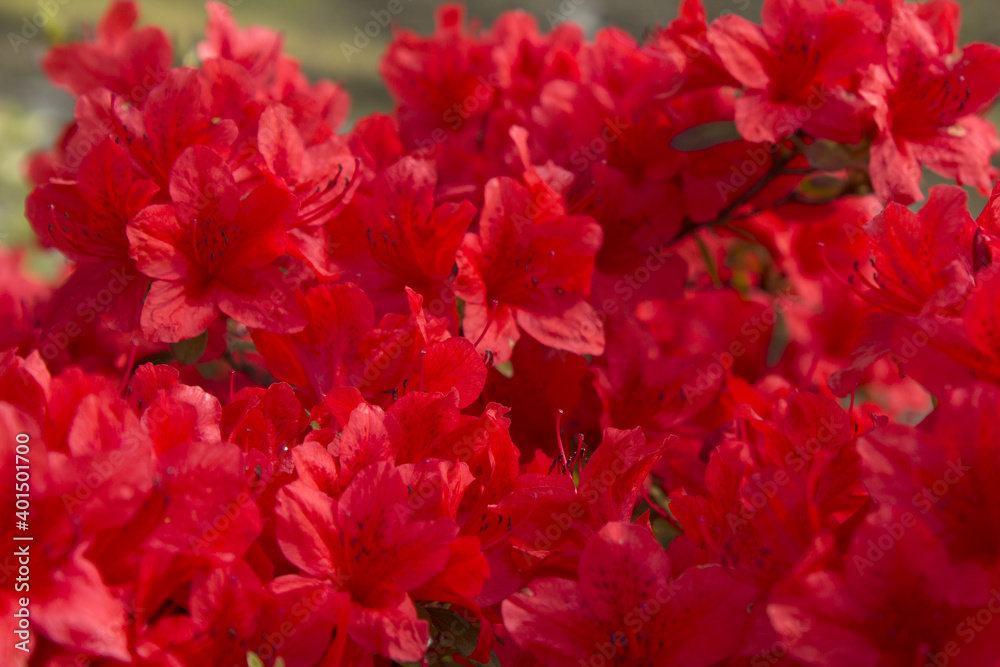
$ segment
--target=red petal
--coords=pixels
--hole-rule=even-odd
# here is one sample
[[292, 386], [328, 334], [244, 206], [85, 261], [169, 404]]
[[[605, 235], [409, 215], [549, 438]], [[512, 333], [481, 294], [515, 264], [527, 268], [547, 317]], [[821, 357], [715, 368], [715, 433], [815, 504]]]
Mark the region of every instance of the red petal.
[[151, 277], [166, 280], [182, 280], [199, 274], [194, 267], [195, 261], [191, 253], [191, 239], [193, 231], [191, 225], [183, 223], [177, 216], [173, 206], [165, 205], [153, 205], [147, 207], [128, 223], [127, 233], [131, 248], [130, 253], [140, 271]]
[[182, 284], [164, 281], [154, 281], [145, 300], [141, 317], [141, 322], [144, 335], [150, 340], [168, 342], [175, 342], [192, 338], [201, 334], [218, 314], [219, 310], [212, 295], [204, 293], [198, 293]]
[[335, 501], [325, 494], [298, 482], [293, 482], [279, 490], [275, 510], [277, 522], [277, 538], [283, 554], [295, 565], [303, 571], [319, 578], [333, 577], [337, 572], [337, 560], [333, 545], [340, 545], [335, 516]]
[[[454, 388], [458, 393], [458, 408], [464, 408], [476, 401], [479, 397], [485, 384], [487, 373], [485, 364], [471, 342], [464, 338], [452, 338], [430, 345], [412, 370], [409, 389], [413, 390], [422, 387], [423, 391], [446, 393]], [[416, 380], [415, 375], [422, 375], [420, 381]]]
[[725, 15], [713, 22], [708, 31], [708, 38], [719, 58], [728, 71], [746, 87], [754, 89], [766, 89], [771, 83], [765, 68], [765, 58], [770, 57], [771, 48], [760, 27], [746, 19], [735, 15]]
[[234, 285], [216, 286], [216, 296], [219, 310], [232, 317], [249, 328], [268, 331], [275, 334], [294, 333], [303, 330], [309, 322], [306, 311], [284, 273], [277, 266], [270, 266], [252, 273], [245, 272], [241, 283]]
[[402, 595], [392, 604], [376, 608], [370, 608], [358, 605], [352, 605], [348, 633], [353, 640], [366, 649], [395, 661], [406, 662], [419, 661], [424, 655], [429, 638], [429, 627], [427, 621], [418, 619], [416, 608], [409, 597]]

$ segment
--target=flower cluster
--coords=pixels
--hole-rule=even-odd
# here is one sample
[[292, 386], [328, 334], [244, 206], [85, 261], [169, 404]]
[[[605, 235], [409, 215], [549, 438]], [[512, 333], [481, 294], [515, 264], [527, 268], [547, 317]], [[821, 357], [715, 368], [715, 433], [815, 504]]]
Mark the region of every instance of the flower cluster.
[[[995, 665], [1000, 646], [1000, 183], [976, 220], [960, 186], [922, 187], [923, 168], [989, 196], [1000, 139], [981, 114], [1000, 92], [1000, 46], [957, 44], [959, 6], [951, 0], [765, 0], [760, 26], [734, 14], [709, 22], [700, 0], [683, 0], [678, 17], [639, 40], [610, 27], [590, 39], [569, 22], [544, 33], [524, 11], [505, 12], [489, 29], [467, 23], [461, 6], [443, 5], [431, 36], [396, 30], [380, 69], [398, 108], [343, 128], [350, 98], [333, 82], [310, 83], [270, 28], [239, 28], [225, 5], [210, 2], [205, 39], [176, 66], [170, 39], [157, 27], [139, 27], [133, 2], [115, 1], [87, 41], [53, 47], [41, 63], [50, 80], [76, 96], [75, 115], [52, 149], [29, 159], [26, 215], [41, 243], [71, 260], [55, 286], [23, 270], [23, 251], [0, 250], [0, 468], [13, 480], [17, 443], [30, 442], [31, 588], [1, 569], [0, 607], [11, 612], [30, 594], [30, 629], [5, 612], [3, 665], [310, 666], [466, 665], [559, 666]], [[8, 518], [22, 506], [5, 490], [2, 504]], [[5, 518], [4, 543], [17, 532]]]

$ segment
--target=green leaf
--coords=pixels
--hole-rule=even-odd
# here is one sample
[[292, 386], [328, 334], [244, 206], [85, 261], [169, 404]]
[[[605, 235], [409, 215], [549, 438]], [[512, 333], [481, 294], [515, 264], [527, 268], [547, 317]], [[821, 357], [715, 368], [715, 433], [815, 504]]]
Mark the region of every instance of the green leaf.
[[710, 251], [704, 241], [699, 235], [695, 235], [695, 240], [697, 244], [702, 258], [706, 265], [706, 269], [712, 279], [713, 283], [715, 287], [721, 287], [722, 284], [716, 263]]
[[473, 624], [454, 611], [440, 607], [425, 607], [424, 609], [430, 618], [430, 622], [437, 630], [437, 641], [442, 648], [467, 656], [475, 650], [478, 641], [479, 629], [478, 624]]
[[170, 350], [177, 362], [183, 365], [193, 365], [202, 357], [206, 349], [208, 332], [207, 329], [199, 335], [193, 338], [170, 344]]
[[818, 140], [804, 148], [804, 153], [812, 167], [825, 171], [839, 171], [853, 166], [856, 160], [845, 146], [829, 140]]
[[836, 197], [842, 194], [845, 190], [847, 184], [843, 181], [832, 176], [824, 175], [820, 175], [802, 181], [799, 185], [799, 192], [809, 200], [822, 201]]
[[505, 377], [509, 379], [509, 378], [513, 377], [514, 370], [513, 365], [511, 361], [508, 361], [501, 364], [495, 364], [493, 367]]
[[681, 152], [692, 152], [704, 150], [725, 143], [742, 140], [734, 122], [728, 121], [715, 121], [696, 126], [678, 134], [671, 141], [671, 147]]
[[774, 367], [779, 362], [785, 351], [791, 341], [786, 322], [784, 317], [781, 313], [776, 311], [772, 337], [769, 344], [766, 362], [768, 367]]
[[472, 664], [478, 667], [502, 667], [498, 657], [495, 652], [491, 652], [490, 657], [490, 661], [487, 663], [481, 663], [474, 660], [469, 660]]

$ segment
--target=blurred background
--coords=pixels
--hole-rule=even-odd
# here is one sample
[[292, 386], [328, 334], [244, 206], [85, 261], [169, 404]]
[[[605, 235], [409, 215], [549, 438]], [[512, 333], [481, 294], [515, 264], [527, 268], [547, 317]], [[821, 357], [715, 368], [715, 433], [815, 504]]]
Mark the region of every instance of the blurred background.
[[[26, 153], [51, 144], [72, 113], [71, 97], [49, 85], [37, 64], [51, 42], [78, 38], [102, 15], [108, 0], [0, 0], [0, 136], [0, 243], [19, 246], [30, 239], [30, 230], [23, 218], [23, 201], [27, 191], [20, 168]], [[391, 111], [392, 103], [379, 79], [376, 67], [391, 36], [391, 28], [382, 28], [363, 49], [345, 55], [344, 44], [353, 46], [357, 31], [373, 20], [372, 13], [387, 9], [388, 0], [227, 0], [239, 25], [262, 24], [284, 33], [286, 51], [299, 60], [310, 79], [327, 78], [341, 83], [352, 96], [351, 121], [374, 111]], [[543, 31], [560, 21], [569, 20], [580, 24], [589, 34], [606, 25], [616, 25], [639, 37], [676, 16], [678, 0], [647, 2], [636, 0], [526, 0], [518, 2], [475, 0], [466, 4], [469, 15], [488, 25], [503, 11], [520, 8], [535, 14]], [[187, 54], [202, 37], [205, 12], [202, 0], [142, 1], [140, 24], [159, 24], [174, 38], [176, 55]], [[963, 3], [962, 43], [977, 41], [1000, 43], [1000, 17], [996, 0], [968, 0]], [[396, 24], [425, 34], [433, 30], [436, 0], [400, 0], [403, 8], [394, 18]], [[710, 20], [730, 12], [759, 21], [761, 0], [705, 0]], [[33, 31], [33, 20], [40, 11], [44, 28]], [[994, 122], [1000, 121], [1000, 110], [994, 108], [990, 115]], [[45, 271], [47, 262], [41, 257], [36, 268]], [[973, 202], [974, 214], [982, 204], [981, 198]], [[24, 36], [28, 41], [12, 40], [13, 35]]]

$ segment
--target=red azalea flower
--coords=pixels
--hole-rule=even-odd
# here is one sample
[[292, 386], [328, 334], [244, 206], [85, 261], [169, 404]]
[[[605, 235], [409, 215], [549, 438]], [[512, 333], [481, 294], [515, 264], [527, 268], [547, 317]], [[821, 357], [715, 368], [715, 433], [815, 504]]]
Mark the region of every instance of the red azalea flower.
[[289, 385], [275, 382], [265, 389], [248, 387], [238, 392], [222, 410], [220, 427], [224, 438], [240, 446], [243, 451], [257, 450], [263, 453], [268, 462], [277, 462], [297, 440], [300, 432], [308, 425], [308, 415]]
[[110, 5], [96, 28], [94, 41], [53, 47], [42, 60], [41, 66], [52, 82], [65, 88], [74, 94], [81, 95], [97, 88], [106, 88], [138, 105], [144, 101], [151, 88], [162, 81], [171, 65], [172, 53], [169, 37], [160, 29], [155, 27], [132, 29], [138, 17], [138, 10], [135, 2], [119, 0]]
[[[153, 88], [141, 108], [128, 106], [122, 98], [113, 97], [105, 110], [99, 107], [80, 122], [80, 132], [87, 136], [96, 131], [104, 135], [110, 128], [117, 141], [129, 150], [138, 166], [148, 174], [162, 191], [168, 192], [175, 162], [186, 148], [193, 146], [209, 147], [227, 158], [239, 132], [236, 123], [229, 119], [215, 119], [206, 101], [203, 78], [197, 70], [187, 68], [171, 69], [163, 82]], [[106, 119], [100, 114], [109, 114], [110, 118]]]
[[510, 359], [511, 342], [520, 338], [519, 327], [537, 340], [551, 347], [579, 354], [601, 354], [604, 349], [603, 325], [592, 306], [586, 301], [594, 259], [602, 238], [600, 227], [591, 218], [567, 215], [557, 195], [542, 182], [532, 190], [509, 178], [492, 179], [487, 185], [478, 234], [467, 234], [458, 254], [459, 273], [455, 285], [456, 293], [466, 301], [463, 325], [465, 337], [477, 342], [477, 351], [491, 350], [499, 364]]
[[408, 288], [404, 289], [412, 312], [410, 317], [388, 314], [374, 328], [372, 306], [362, 291], [352, 284], [317, 286], [304, 297], [310, 313], [310, 324], [301, 332], [285, 335], [264, 331], [252, 331], [253, 340], [276, 376], [295, 385], [315, 403], [332, 390], [342, 387], [356, 387], [376, 402], [377, 394], [391, 394], [392, 401], [411, 392], [447, 392], [454, 387], [462, 408], [476, 401], [485, 381], [486, 367], [467, 339], [450, 337], [445, 320], [427, 317], [422, 308], [422, 298]]
[[860, 272], [852, 278], [861, 293], [875, 308], [900, 314], [919, 315], [930, 302], [937, 308], [949, 308], [972, 283], [972, 249], [977, 226], [968, 212], [968, 196], [961, 188], [936, 186], [931, 189], [928, 201], [916, 214], [898, 203], [891, 203], [863, 227], [872, 251], [871, 265], [875, 273], [869, 281]]
[[965, 581], [951, 579], [956, 572], [937, 532], [908, 504], [884, 504], [856, 530], [844, 555], [834, 554], [778, 587], [767, 612], [792, 657], [812, 665], [867, 664], [903, 665], [947, 663], [958, 665], [988, 665], [994, 661], [1000, 646], [998, 634], [982, 630], [989, 626], [982, 614], [997, 607], [997, 582], [968, 591]]
[[[149, 279], [138, 271], [134, 261], [130, 256], [126, 226], [129, 220], [149, 204], [158, 193], [158, 187], [134, 169], [129, 152], [106, 137], [81, 160], [75, 182], [52, 181], [35, 189], [26, 202], [26, 215], [40, 238], [77, 262], [75, 270], [57, 292], [52, 317], [56, 326], [81, 315], [81, 311], [101, 313], [113, 329], [130, 332], [138, 326], [142, 301], [149, 286]], [[104, 299], [106, 295], [113, 295], [109, 303], [97, 303], [95, 297]]]
[[[443, 318], [431, 317], [423, 310], [423, 298], [408, 287], [404, 289], [411, 314], [407, 316], [386, 314], [377, 326], [365, 334], [360, 342], [360, 355], [364, 359], [362, 369], [352, 380], [364, 394], [392, 394], [393, 400], [409, 392], [420, 391], [448, 393], [453, 387], [457, 391], [460, 407], [466, 407], [478, 397], [485, 381], [486, 367], [470, 342], [463, 338], [455, 338], [449, 333], [450, 322]], [[440, 312], [446, 310], [441, 302], [434, 301]]]
[[[547, 578], [534, 580], [525, 592], [512, 595], [502, 604], [504, 621], [516, 642], [545, 664], [555, 667], [589, 664], [600, 655], [610, 664], [664, 666], [704, 666], [713, 664], [734, 649], [740, 632], [748, 619], [748, 608], [753, 598], [752, 590], [736, 582], [720, 566], [690, 570], [676, 579], [670, 579], [670, 563], [648, 529], [636, 524], [609, 523], [587, 543], [579, 563], [579, 580]], [[723, 635], [717, 631], [721, 626], [729, 630]]]
[[1000, 390], [985, 384], [977, 384], [946, 395], [936, 409], [916, 428], [893, 424], [869, 432], [860, 439], [859, 450], [866, 485], [879, 503], [907, 509], [920, 518], [945, 548], [950, 562], [940, 574], [948, 586], [937, 594], [966, 604], [977, 604], [981, 595], [1000, 582], [1000, 535], [994, 528], [1000, 524], [1000, 508], [992, 497], [1000, 482], [1000, 424], [995, 416], [1000, 403]]
[[248, 650], [256, 649], [255, 632], [260, 625], [266, 590], [259, 578], [245, 561], [240, 560], [229, 566], [198, 572], [193, 578], [188, 606], [189, 616], [172, 617], [173, 622], [158, 638], [162, 643], [162, 651], [185, 664], [206, 661], [219, 665], [238, 664], [246, 659]]
[[602, 425], [623, 428], [641, 427], [652, 437], [662, 437], [712, 403], [722, 384], [725, 372], [711, 372], [715, 367], [711, 358], [687, 355], [680, 348], [666, 355], [648, 330], [633, 318], [611, 331], [607, 353], [593, 368], [596, 380], [594, 386], [603, 403]]
[[[230, 6], [219, 2], [209, 2], [206, 6], [208, 17], [206, 25], [206, 39], [197, 45], [197, 53], [207, 69], [212, 61], [226, 63], [218, 70], [232, 74], [240, 72], [254, 101], [259, 103], [280, 102], [308, 120], [300, 129], [309, 142], [320, 143], [330, 138], [347, 117], [350, 100], [344, 89], [329, 81], [321, 81], [313, 85], [304, 76], [297, 61], [282, 52], [284, 37], [277, 31], [261, 26], [251, 26], [241, 30], [232, 18]], [[213, 99], [216, 105], [232, 104], [232, 100]], [[253, 131], [256, 118], [247, 118]]]
[[329, 242], [323, 237], [322, 228], [337, 217], [350, 200], [360, 181], [356, 174], [357, 164], [343, 140], [332, 137], [321, 143], [307, 145], [302, 134], [293, 121], [291, 109], [276, 103], [268, 107], [260, 116], [257, 146], [266, 167], [265, 176], [290, 190], [299, 200], [298, 213], [288, 227], [293, 250], [320, 272], [327, 273]]
[[377, 315], [402, 311], [405, 307], [405, 286], [435, 302], [440, 302], [450, 310], [454, 302], [449, 281], [453, 274], [456, 253], [476, 210], [469, 202], [435, 204], [434, 197], [437, 176], [432, 162], [408, 156], [379, 171], [345, 214], [328, 225], [331, 267], [334, 272], [350, 280], [361, 275], [360, 284], [375, 306]]
[[[350, 594], [339, 592], [328, 582], [298, 575], [286, 575], [273, 579], [268, 588], [274, 599], [266, 602], [259, 629], [253, 636], [263, 640], [251, 648], [261, 657], [280, 656], [288, 667], [312, 667], [316, 665], [330, 666], [351, 663], [345, 657], [348, 641], [347, 627], [350, 611]], [[275, 633], [273, 628], [289, 628], [289, 632]]]
[[737, 409], [737, 418], [729, 429], [724, 429], [717, 449], [712, 453], [706, 472], [707, 496], [690, 495], [685, 489], [671, 492], [671, 508], [684, 528], [684, 535], [670, 546], [671, 551], [684, 551], [686, 541], [696, 546], [694, 563], [724, 562], [752, 577], [763, 590], [789, 574], [820, 532], [835, 529], [864, 507], [866, 495], [858, 480], [851, 424], [847, 414], [829, 398], [796, 391], [775, 401], [773, 419], [761, 419], [745, 405]]
[[288, 191], [272, 185], [261, 185], [242, 195], [222, 157], [208, 147], [193, 146], [181, 154], [170, 175], [171, 204], [148, 206], [127, 225], [132, 255], [141, 271], [155, 279], [142, 309], [142, 328], [150, 339], [173, 342], [199, 335], [221, 311], [249, 326], [281, 332], [299, 331], [307, 324], [303, 312], [283, 283], [283, 274], [273, 261], [283, 255], [286, 245], [285, 221], [294, 210], [294, 200]]
[[[7, 478], [14, 481], [17, 464], [30, 466], [30, 482], [17, 490], [30, 498], [29, 510], [16, 503], [14, 489], [3, 495], [2, 508], [11, 517], [0, 534], [12, 548], [9, 563], [11, 569], [0, 584], [0, 607], [4, 614], [0, 627], [13, 639], [0, 649], [0, 660], [14, 667], [26, 667], [31, 652], [36, 653], [42, 635], [74, 651], [124, 661], [129, 660], [125, 607], [87, 553], [93, 531], [82, 533], [65, 507], [64, 499], [75, 500], [73, 467], [61, 455], [47, 450], [39, 426], [28, 415], [9, 403], [0, 402], [0, 449], [4, 457], [0, 467]], [[29, 614], [30, 624], [20, 624], [15, 614], [26, 606], [25, 597], [30, 600]], [[104, 500], [115, 493], [114, 483], [93, 490]], [[15, 530], [15, 520], [22, 519], [21, 511], [29, 529]], [[27, 639], [28, 652], [15, 648], [15, 644]], [[15, 541], [15, 536], [31, 536], [32, 541]], [[118, 487], [119, 498], [130, 495], [124, 488]], [[21, 459], [16, 459], [15, 454], [27, 451]]]
[[726, 69], [747, 89], [736, 102], [736, 122], [740, 132], [748, 141], [775, 143], [802, 128], [811, 135], [847, 143], [856, 143], [861, 139], [863, 102], [845, 88], [850, 76], [876, 59], [875, 50], [882, 22], [868, 5], [858, 2], [841, 5], [834, 0], [764, 0], [762, 27], [733, 14], [719, 18], [708, 30], [709, 40]]
[[208, 18], [205, 28], [205, 40], [198, 44], [198, 56], [203, 60], [214, 58], [220, 58], [234, 62], [243, 67], [250, 75], [266, 81], [273, 73], [282, 50], [283, 38], [279, 32], [263, 27], [252, 27], [240, 30], [233, 19], [229, 7], [220, 2], [207, 2], [206, 7]]
[[[1000, 284], [986, 268], [990, 234], [973, 221], [967, 209], [967, 194], [957, 187], [937, 186], [931, 189], [928, 201], [917, 214], [894, 202], [864, 226], [873, 255], [868, 266], [856, 264], [849, 281], [868, 305], [852, 365], [832, 375], [829, 386], [839, 395], [846, 395], [860, 382], [863, 372], [879, 357], [894, 351], [897, 362], [926, 386], [945, 386], [966, 380], [970, 369], [976, 369], [984, 377], [997, 377], [997, 366], [990, 361], [991, 311], [994, 306], [994, 284]], [[917, 349], [912, 343], [927, 338]], [[967, 326], [956, 318], [967, 318]], [[988, 211], [982, 222], [988, 224]]]
[[954, 41], [947, 39], [936, 41], [927, 34], [945, 30], [957, 30], [958, 10], [942, 23], [924, 21], [913, 5], [899, 5], [895, 11], [888, 37], [888, 59], [885, 67], [873, 67], [860, 92], [874, 107], [878, 132], [871, 149], [871, 175], [876, 190], [881, 197], [906, 204], [924, 199], [920, 188], [921, 164], [962, 184], [973, 185], [985, 194], [995, 176], [989, 160], [1000, 147], [995, 127], [977, 115], [992, 102], [1000, 91], [1000, 47], [987, 44], [970, 44], [954, 55]]
[[561, 435], [568, 443], [574, 434], [582, 434], [589, 443], [597, 443], [601, 436], [600, 419], [601, 407], [600, 400], [594, 388], [594, 378], [584, 358], [548, 348], [531, 338], [522, 338], [512, 352], [513, 375], [509, 378], [491, 366], [480, 402], [484, 406], [492, 401], [509, 407], [518, 418], [511, 425], [513, 439], [521, 443], [526, 457], [531, 457], [538, 448], [551, 458], [559, 454], [556, 437], [557, 415], [561, 409], [565, 416], [559, 424]]
[[279, 542], [285, 555], [308, 576], [332, 582], [334, 588], [351, 594], [351, 611], [347, 631], [352, 640], [368, 650], [398, 661], [419, 660], [424, 653], [428, 637], [428, 623], [418, 619], [416, 609], [408, 592], [422, 585], [446, 566], [449, 558], [449, 543], [459, 531], [453, 521], [443, 518], [426, 521], [412, 521], [407, 489], [400, 474], [391, 463], [378, 463], [361, 469], [337, 501], [298, 482], [288, 485], [280, 492], [277, 506]]
[[405, 152], [399, 136], [398, 122], [394, 117], [376, 113], [359, 121], [349, 136], [349, 146], [352, 154], [358, 157], [361, 161], [360, 175], [366, 188], [371, 188], [378, 174], [404, 156]]
[[[579, 487], [570, 471], [582, 457], [575, 450], [567, 452], [570, 462], [556, 460], [542, 468], [547, 473], [534, 473], [524, 469], [516, 479], [505, 479], [502, 467], [495, 471], [492, 486], [470, 514], [463, 532], [476, 531], [489, 561], [491, 576], [477, 602], [485, 606], [501, 601], [532, 578], [548, 573], [571, 576], [587, 540], [609, 521], [630, 520], [649, 473], [656, 465], [670, 441], [647, 441], [640, 429], [628, 431], [606, 428], [601, 445], [579, 471]], [[516, 457], [516, 449], [501, 450], [495, 452]], [[483, 503], [494, 499], [498, 491], [498, 502]], [[493, 446], [502, 445], [505, 440], [499, 439]]]
[[480, 97], [491, 99], [498, 93], [490, 82], [496, 80], [496, 64], [491, 56], [491, 45], [476, 36], [477, 25], [467, 32], [465, 26], [465, 10], [459, 4], [444, 4], [435, 11], [436, 35], [424, 39], [409, 31], [401, 30], [396, 33], [380, 64], [379, 70], [390, 92], [404, 105], [401, 121], [405, 135], [412, 134], [412, 139], [432, 137], [435, 130], [441, 134], [456, 121], [461, 125], [469, 116], [469, 110], [454, 103], [459, 100], [474, 101], [476, 115], [482, 115], [489, 107]]
[[672, 61], [679, 76], [684, 76], [683, 85], [675, 92], [680, 93], [699, 88], [722, 86], [734, 86], [739, 83], [716, 58], [709, 40], [707, 14], [702, 0], [682, 0], [678, 12], [678, 17], [672, 20], [667, 27], [652, 35], [647, 47], [655, 54], [661, 53]]
[[300, 332], [289, 335], [283, 335], [264, 330], [252, 332], [255, 345], [267, 361], [269, 369], [278, 378], [298, 387], [300, 391], [308, 392], [314, 403], [333, 388], [356, 384], [349, 379], [362, 362], [358, 348], [362, 336], [373, 327], [374, 319], [371, 304], [360, 289], [351, 284], [343, 285], [325, 285], [312, 288], [305, 296], [309, 324]]
[[268, 106], [260, 116], [257, 147], [270, 175], [283, 181], [301, 200], [296, 226], [306, 227], [324, 224], [336, 216], [349, 201], [354, 190], [356, 163], [345, 141], [335, 136], [315, 143], [299, 125], [307, 120], [296, 114], [294, 109], [282, 104], [275, 103]]
[[51, 287], [43, 282], [31, 272], [25, 272], [26, 254], [24, 250], [10, 250], [0, 245], [0, 308], [0, 320], [9, 324], [0, 334], [0, 349], [13, 350], [27, 356], [36, 339], [37, 324], [41, 322], [51, 294]]

